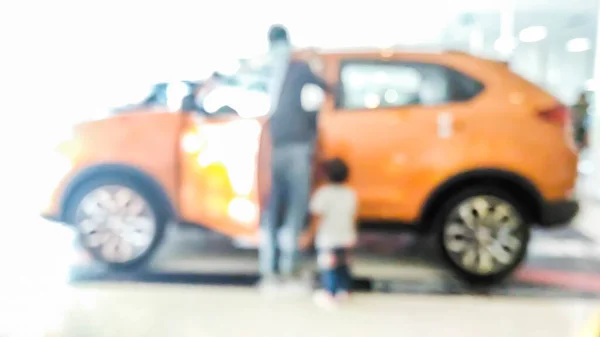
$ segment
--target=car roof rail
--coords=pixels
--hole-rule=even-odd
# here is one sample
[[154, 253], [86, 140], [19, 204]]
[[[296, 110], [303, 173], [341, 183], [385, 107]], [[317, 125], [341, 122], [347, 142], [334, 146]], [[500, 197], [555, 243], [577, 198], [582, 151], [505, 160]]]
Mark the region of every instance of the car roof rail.
[[372, 52], [382, 51], [393, 52], [406, 52], [425, 53], [423, 52], [432, 53], [442, 53], [446, 51], [445, 49], [434, 45], [405, 45], [395, 44], [388, 46], [382, 46], [370, 45], [347, 47], [332, 48], [314, 47], [302, 47], [297, 49], [300, 51], [309, 51], [311, 50], [320, 53], [349, 53]]
[[449, 54], [461, 55], [465, 55], [472, 56], [472, 54], [468, 52], [462, 50], [454, 49], [448, 49], [444, 51]]
[[457, 55], [461, 55], [477, 57], [477, 58], [488, 61], [493, 62], [499, 65], [510, 66], [510, 59], [504, 59], [496, 57], [490, 57], [482, 55], [478, 55], [470, 53], [466, 51], [453, 49], [450, 49], [445, 52], [447, 53]]

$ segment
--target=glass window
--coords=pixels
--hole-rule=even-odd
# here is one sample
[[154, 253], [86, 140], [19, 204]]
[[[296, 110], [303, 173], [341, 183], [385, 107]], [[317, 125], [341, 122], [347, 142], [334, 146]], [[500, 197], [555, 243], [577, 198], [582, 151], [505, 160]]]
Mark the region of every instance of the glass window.
[[178, 111], [182, 106], [184, 99], [194, 91], [195, 83], [187, 81], [176, 81], [167, 83], [163, 82], [154, 84], [151, 86], [143, 86], [136, 88], [132, 86], [131, 91], [121, 90], [120, 100], [110, 106], [110, 110], [119, 113], [139, 109], [144, 109], [158, 107], [163, 107], [172, 112]]
[[347, 63], [343, 65], [341, 73], [341, 80], [343, 88], [343, 92], [342, 107], [348, 109], [353, 109], [390, 107], [414, 104], [418, 101], [418, 93], [423, 79], [419, 71], [407, 66], [394, 64], [360, 63]]
[[480, 83], [458, 72], [439, 65], [415, 63], [386, 63], [375, 61], [351, 61], [343, 63], [341, 71], [342, 97], [338, 101], [341, 108], [348, 109], [370, 109], [396, 107], [411, 105], [431, 105], [442, 104], [454, 101], [465, 101], [477, 95], [483, 88]]
[[199, 97], [198, 104], [203, 107], [203, 111], [210, 115], [217, 115], [235, 113], [244, 118], [252, 118], [266, 115], [269, 111], [270, 100], [264, 83], [260, 82], [250, 82], [246, 83], [237, 81], [239, 82], [224, 82], [218, 84], [203, 97]]
[[484, 87], [481, 83], [476, 80], [469, 77], [459, 72], [454, 70], [448, 69], [447, 72], [449, 77], [450, 87], [450, 91], [451, 100], [457, 102], [466, 101], [478, 95], [482, 91]]

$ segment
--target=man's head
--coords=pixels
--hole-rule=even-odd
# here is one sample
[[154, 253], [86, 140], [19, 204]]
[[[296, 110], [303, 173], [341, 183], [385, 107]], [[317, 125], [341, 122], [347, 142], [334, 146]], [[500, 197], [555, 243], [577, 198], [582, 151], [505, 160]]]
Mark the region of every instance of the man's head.
[[270, 27], [268, 34], [269, 46], [271, 49], [275, 46], [282, 45], [290, 45], [290, 42], [287, 30], [284, 26], [276, 24]]

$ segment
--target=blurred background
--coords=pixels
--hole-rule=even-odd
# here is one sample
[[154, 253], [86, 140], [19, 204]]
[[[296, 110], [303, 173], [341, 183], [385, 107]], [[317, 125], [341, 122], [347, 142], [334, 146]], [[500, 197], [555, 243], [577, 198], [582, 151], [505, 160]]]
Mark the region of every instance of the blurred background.
[[[592, 0], [573, 0], [482, 1], [464, 0], [446, 3], [435, 0], [418, 1], [408, 6], [391, 5], [388, 1], [377, 0], [344, 4], [311, 0], [297, 3], [291, 1], [242, 3], [238, 1], [220, 1], [207, 5], [190, 1], [152, 2], [125, 1], [81, 2], [58, 0], [50, 3], [29, 1], [6, 5], [2, 12], [5, 43], [3, 79], [10, 79], [12, 88], [46, 87], [57, 90], [36, 90], [37, 102], [59, 106], [65, 111], [52, 114], [54, 118], [75, 118], [68, 105], [78, 106], [83, 102], [101, 106], [110, 100], [134, 96], [137, 90], [158, 82], [187, 79], [198, 80], [208, 76], [217, 66], [222, 68], [236, 59], [257, 55], [266, 50], [265, 31], [274, 22], [284, 23], [293, 34], [294, 45], [301, 47], [338, 48], [385, 47], [456, 49], [487, 57], [509, 59], [514, 70], [547, 89], [568, 104], [574, 103], [581, 90], [594, 91], [593, 73], [596, 40], [597, 2]], [[310, 26], [303, 21], [309, 16]]]

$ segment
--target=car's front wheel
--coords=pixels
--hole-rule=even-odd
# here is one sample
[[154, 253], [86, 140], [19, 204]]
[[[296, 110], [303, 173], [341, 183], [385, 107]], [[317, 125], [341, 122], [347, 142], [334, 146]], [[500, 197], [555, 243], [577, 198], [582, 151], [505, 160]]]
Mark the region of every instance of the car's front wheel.
[[79, 187], [69, 199], [66, 216], [68, 222], [77, 228], [82, 246], [98, 261], [113, 268], [132, 268], [140, 265], [147, 261], [159, 244], [163, 236], [167, 218], [154, 195], [141, 183], [128, 177], [112, 176], [114, 177], [101, 177], [90, 181]]
[[457, 194], [445, 203], [437, 217], [436, 224], [439, 230], [438, 237], [443, 257], [456, 273], [462, 278], [473, 284], [487, 285], [499, 282], [512, 273], [521, 263], [525, 257], [529, 240], [530, 230], [530, 218], [525, 207], [508, 193], [501, 189], [494, 187], [481, 186], [467, 189]]

